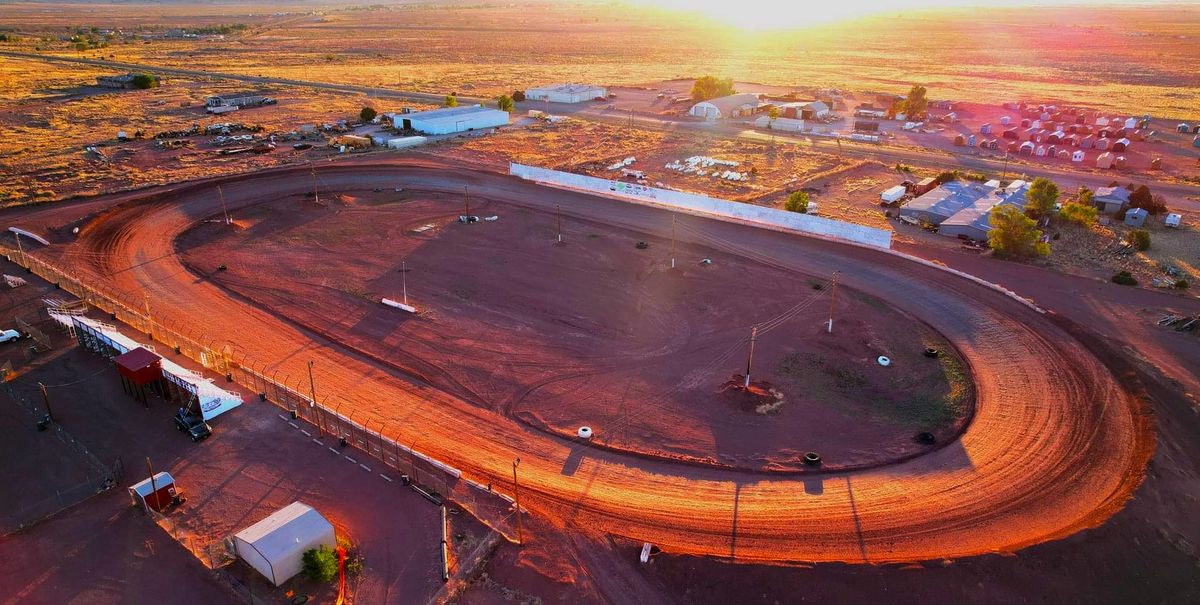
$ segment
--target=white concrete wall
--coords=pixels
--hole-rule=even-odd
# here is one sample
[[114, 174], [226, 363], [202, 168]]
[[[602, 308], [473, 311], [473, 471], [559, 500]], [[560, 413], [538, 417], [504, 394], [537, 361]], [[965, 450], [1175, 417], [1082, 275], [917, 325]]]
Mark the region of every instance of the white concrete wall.
[[696, 194], [667, 190], [512, 163], [509, 174], [528, 180], [601, 194], [610, 197], [651, 205], [664, 206], [688, 212], [836, 239], [887, 249], [891, 243], [891, 232], [820, 217], [714, 198]]

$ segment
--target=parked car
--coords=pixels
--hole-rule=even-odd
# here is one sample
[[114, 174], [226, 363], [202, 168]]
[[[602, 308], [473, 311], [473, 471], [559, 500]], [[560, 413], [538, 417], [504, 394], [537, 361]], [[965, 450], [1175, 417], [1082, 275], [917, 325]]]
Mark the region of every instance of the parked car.
[[175, 416], [174, 420], [177, 430], [188, 434], [193, 442], [197, 442], [206, 438], [212, 434], [212, 429], [203, 419], [200, 415], [191, 413], [188, 409], [180, 408]]
[[21, 334], [15, 330], [8, 329], [6, 330], [0, 331], [0, 343], [5, 343], [17, 340], [21, 338]]

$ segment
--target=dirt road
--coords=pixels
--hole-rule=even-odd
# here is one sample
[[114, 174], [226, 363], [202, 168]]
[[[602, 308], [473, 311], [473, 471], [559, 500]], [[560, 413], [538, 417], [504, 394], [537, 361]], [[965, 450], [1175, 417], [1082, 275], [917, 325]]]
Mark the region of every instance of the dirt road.
[[[197, 222], [221, 214], [220, 204], [210, 181], [131, 194], [110, 201], [123, 201], [84, 225], [77, 241], [33, 252], [127, 293], [149, 295], [157, 318], [202, 326], [212, 337], [294, 376], [302, 376], [307, 360], [315, 360], [319, 388], [344, 398], [346, 406], [386, 424], [384, 432], [459, 467], [472, 478], [510, 490], [511, 460], [520, 455], [523, 505], [555, 522], [656, 543], [669, 552], [713, 555], [753, 561], [909, 561], [1013, 550], [1097, 525], [1119, 510], [1138, 484], [1155, 442], [1144, 405], [1131, 399], [1111, 371], [1053, 319], [999, 293], [943, 271], [872, 250], [681, 215], [692, 243], [818, 274], [841, 271], [845, 283], [926, 321], [960, 350], [976, 380], [976, 415], [959, 440], [924, 456], [902, 463], [859, 472], [782, 477], [713, 470], [600, 450], [549, 436], [388, 372], [378, 364], [244, 303], [185, 268], [175, 254], [175, 238]], [[665, 237], [671, 218], [661, 210], [548, 188], [440, 160], [341, 161], [317, 167], [318, 178], [329, 190], [398, 187], [454, 193], [469, 185], [474, 196], [547, 211], [561, 203], [564, 213]], [[306, 168], [276, 170], [222, 180], [225, 201], [232, 210], [274, 196], [303, 194], [312, 184]], [[66, 205], [16, 211], [5, 222], [40, 231], [73, 220], [80, 211]]]

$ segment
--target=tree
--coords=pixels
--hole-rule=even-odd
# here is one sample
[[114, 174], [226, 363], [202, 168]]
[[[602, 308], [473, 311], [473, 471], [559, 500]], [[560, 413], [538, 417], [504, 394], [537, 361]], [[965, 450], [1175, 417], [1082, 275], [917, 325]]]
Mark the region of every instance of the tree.
[[304, 552], [302, 558], [302, 571], [306, 576], [315, 581], [324, 583], [332, 581], [338, 570], [338, 562], [335, 553], [325, 545], [321, 545], [318, 549], [310, 549]]
[[376, 118], [378, 114], [374, 108], [367, 106], [362, 108], [359, 115], [362, 122], [370, 122]]
[[785, 210], [802, 214], [807, 213], [809, 202], [809, 194], [804, 191], [797, 191], [790, 194], [785, 204]]
[[928, 106], [927, 91], [925, 87], [914, 83], [903, 105], [904, 111], [909, 120], [913, 120], [925, 115]]
[[1075, 201], [1065, 203], [1059, 214], [1060, 218], [1066, 222], [1078, 224], [1084, 226], [1090, 226], [1096, 223], [1098, 212], [1097, 208], [1089, 204], [1085, 204]]
[[1130, 193], [1130, 201], [1129, 206], [1132, 208], [1141, 208], [1147, 210], [1151, 215], [1155, 215], [1166, 212], [1167, 208], [1164, 200], [1161, 195], [1153, 195], [1147, 186], [1141, 185]]
[[772, 106], [768, 113], [769, 118], [772, 123], [780, 117], [780, 113], [778, 107]]
[[453, 94], [449, 95], [446, 95], [444, 99], [443, 105], [446, 107], [457, 107], [458, 103], [456, 96]]
[[956, 170], [950, 171], [945, 171], [941, 173], [937, 176], [935, 180], [940, 184], [956, 181], [959, 179], [960, 172]]
[[1140, 251], [1144, 251], [1150, 248], [1151, 244], [1151, 239], [1149, 231], [1145, 229], [1134, 229], [1127, 234], [1127, 239], [1134, 248]]
[[988, 242], [998, 257], [1023, 258], [1033, 256], [1047, 256], [1050, 252], [1049, 244], [1041, 241], [1042, 235], [1035, 220], [1025, 215], [1017, 206], [1005, 204], [992, 211], [990, 218], [991, 229], [988, 233]]
[[158, 78], [148, 74], [141, 73], [134, 75], [131, 81], [134, 86], [139, 89], [146, 89], [158, 87], [159, 83]]
[[711, 99], [735, 94], [732, 79], [728, 78], [721, 79], [711, 75], [707, 75], [699, 78], [695, 81], [691, 91], [691, 98], [697, 102], [705, 101]]
[[526, 99], [525, 92], [521, 90], [515, 90], [511, 96], [514, 102], [524, 102]]
[[510, 97], [506, 95], [502, 95], [497, 98], [497, 104], [499, 109], [503, 111], [510, 112], [514, 111], [514, 100]]
[[1027, 193], [1027, 211], [1036, 218], [1048, 216], [1053, 212], [1054, 206], [1057, 202], [1060, 194], [1058, 186], [1052, 181], [1043, 177], [1037, 177], [1032, 183]]

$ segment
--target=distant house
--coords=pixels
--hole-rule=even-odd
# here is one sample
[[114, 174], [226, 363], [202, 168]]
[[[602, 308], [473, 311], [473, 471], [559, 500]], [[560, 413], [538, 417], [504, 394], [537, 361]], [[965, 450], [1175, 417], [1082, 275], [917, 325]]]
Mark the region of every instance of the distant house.
[[[137, 88], [134, 82], [135, 78], [140, 74], [129, 73], [125, 74], [97, 76], [97, 85], [102, 87], [118, 89], [132, 89]], [[160, 81], [160, 77], [152, 74], [145, 74], [147, 77], [151, 78], [155, 86], [159, 85]]]
[[1125, 209], [1129, 205], [1130, 191], [1122, 187], [1101, 187], [1095, 191], [1092, 199], [1093, 203], [1100, 212], [1108, 214], [1115, 214]]
[[1115, 160], [1115, 158], [1111, 152], [1106, 152], [1099, 155], [1096, 160], [1096, 167], [1102, 169], [1109, 169], [1113, 167]]
[[576, 104], [600, 98], [606, 98], [609, 92], [605, 87], [583, 84], [566, 83], [568, 84], [552, 84], [528, 89], [524, 92], [526, 100]]
[[695, 104], [688, 112], [688, 115], [705, 118], [707, 120], [728, 119], [753, 114], [760, 103], [758, 95], [750, 93], [742, 93], [713, 99]]

